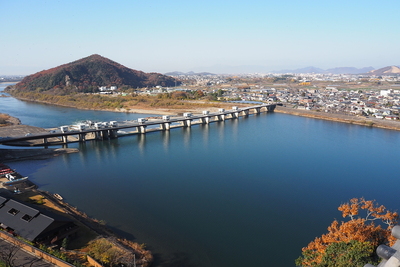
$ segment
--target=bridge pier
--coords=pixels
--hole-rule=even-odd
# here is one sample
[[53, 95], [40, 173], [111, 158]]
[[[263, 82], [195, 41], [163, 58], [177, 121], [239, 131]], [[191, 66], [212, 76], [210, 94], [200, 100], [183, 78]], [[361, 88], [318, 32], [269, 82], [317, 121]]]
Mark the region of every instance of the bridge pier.
[[93, 131], [94, 137], [96, 140], [101, 140], [101, 138], [102, 140], [101, 135], [99, 131], [95, 131], [94, 133]]
[[165, 131], [166, 129], [167, 131], [170, 130], [171, 123], [167, 122], [162, 123], [160, 124], [160, 128]]
[[138, 126], [138, 132], [142, 134], [145, 134], [146, 132], [146, 127], [148, 126], [144, 125], [140, 125], [142, 126]]
[[108, 139], [109, 135], [108, 137], [108, 130], [102, 130], [101, 133], [101, 137], [104, 141], [104, 139]]
[[242, 110], [244, 116], [248, 116], [249, 114], [249, 109], [244, 109], [246, 110]]
[[183, 120], [182, 123], [184, 127], [191, 127], [191, 120], [189, 119], [185, 120]]
[[271, 105], [267, 107], [266, 107], [268, 112], [274, 111], [274, 110], [276, 106], [277, 105]]
[[231, 113], [231, 118], [233, 118], [234, 119], [239, 117], [240, 113], [238, 112], [235, 112]]
[[118, 133], [116, 132], [119, 130], [109, 130], [109, 137], [112, 138], [117, 138], [118, 137]]
[[201, 118], [201, 122], [204, 124], [209, 124], [211, 120], [211, 118], [212, 117], [209, 116]]
[[78, 134], [79, 143], [80, 142], [84, 142], [85, 140], [85, 138], [86, 134], [82, 133], [83, 134]]
[[225, 115], [226, 117], [225, 110], [226, 109], [221, 108], [219, 110], [218, 108], [218, 112], [221, 114], [217, 115], [216, 114], [216, 118], [218, 121], [225, 120]]
[[46, 137], [44, 138], [43, 139], [43, 144], [46, 145], [48, 144], [48, 141]]
[[261, 110], [261, 108], [259, 107], [255, 108], [254, 107], [254, 112], [255, 114], [259, 114]]
[[62, 136], [62, 142], [65, 144], [69, 143], [68, 142], [68, 140], [67, 135], [63, 135], [65, 136]]

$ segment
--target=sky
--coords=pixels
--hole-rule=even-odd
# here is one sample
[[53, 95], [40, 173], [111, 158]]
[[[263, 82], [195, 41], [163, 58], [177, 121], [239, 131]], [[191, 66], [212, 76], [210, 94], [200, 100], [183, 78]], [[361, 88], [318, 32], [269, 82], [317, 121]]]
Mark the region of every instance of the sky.
[[279, 0], [274, 1], [266, 0], [204, 0], [200, 1], [182, 0], [95, 0], [63, 0], [0, 0], [0, 75], [28, 75], [95, 54], [99, 54], [130, 68], [147, 72], [196, 71], [206, 71], [218, 73], [263, 72], [312, 66], [325, 69], [337, 67], [370, 67], [379, 68], [391, 65], [400, 65], [399, 0], [334, 0]]

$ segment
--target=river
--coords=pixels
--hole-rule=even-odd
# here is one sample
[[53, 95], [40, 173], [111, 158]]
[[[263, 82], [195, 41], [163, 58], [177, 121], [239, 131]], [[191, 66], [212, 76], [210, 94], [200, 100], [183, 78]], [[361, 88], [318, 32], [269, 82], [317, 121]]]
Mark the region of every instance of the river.
[[[155, 255], [157, 266], [219, 267], [232, 266], [295, 266], [294, 261], [301, 253], [301, 249], [317, 236], [321, 235], [335, 218], [342, 219], [337, 207], [355, 196], [375, 200], [393, 210], [398, 210], [400, 206], [397, 196], [400, 185], [398, 166], [400, 132], [275, 113], [263, 113], [258, 115], [188, 128], [173, 129], [169, 132], [156, 132], [104, 141], [97, 141], [68, 145], [80, 149], [80, 153], [69, 154], [46, 160], [37, 160], [8, 163], [21, 173], [27, 176], [43, 190], [61, 194], [67, 201], [92, 217], [106, 221], [108, 226], [125, 237], [147, 245]], [[72, 123], [78, 120], [123, 120], [153, 115], [130, 114], [79, 110], [25, 102], [3, 96], [0, 100], [0, 111], [21, 119], [22, 123], [42, 127], [52, 127]]]

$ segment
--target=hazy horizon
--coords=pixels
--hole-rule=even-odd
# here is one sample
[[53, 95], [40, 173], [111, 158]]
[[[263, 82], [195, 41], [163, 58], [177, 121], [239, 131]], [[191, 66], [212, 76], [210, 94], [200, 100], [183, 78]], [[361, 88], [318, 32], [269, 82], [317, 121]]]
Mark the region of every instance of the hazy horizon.
[[99, 54], [130, 68], [148, 72], [208, 72], [229, 73], [233, 69], [245, 73], [259, 68], [265, 72], [302, 68], [312, 66], [324, 69], [343, 67], [363, 68], [371, 66], [376, 69], [399, 64], [400, 51], [395, 49], [400, 40], [393, 32], [400, 19], [396, 13], [400, 6], [400, 1], [386, 0], [380, 2], [350, 1], [343, 0], [318, 2], [307, 0], [299, 2], [294, 0], [279, 1], [233, 0], [228, 3], [220, 0], [195, 2], [177, 0], [168, 2], [159, 0], [142, 2], [125, 0], [113, 1], [39, 1], [18, 0], [0, 2], [3, 40], [0, 44], [0, 75], [27, 75], [74, 61], [92, 54]]

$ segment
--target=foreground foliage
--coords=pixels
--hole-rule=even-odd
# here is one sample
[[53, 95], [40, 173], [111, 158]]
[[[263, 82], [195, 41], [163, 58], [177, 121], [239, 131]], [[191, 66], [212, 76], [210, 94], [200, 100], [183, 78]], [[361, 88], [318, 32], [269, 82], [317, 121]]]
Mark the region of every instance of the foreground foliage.
[[135, 264], [144, 266], [148, 266], [152, 260], [152, 257], [149, 251], [145, 252], [144, 248], [135, 248], [129, 245], [129, 241], [122, 242], [125, 246], [130, 247], [135, 251], [139, 251], [143, 252], [137, 255], [133, 252], [128, 251], [115, 243], [105, 238], [99, 238], [90, 242], [87, 248], [88, 250], [88, 254], [94, 258], [99, 261], [104, 265], [112, 267], [117, 265], [128, 266], [135, 266]]
[[340, 205], [338, 210], [342, 212], [342, 217], [349, 219], [340, 223], [335, 219], [328, 228], [328, 233], [316, 238], [306, 247], [302, 249], [302, 256], [296, 260], [296, 265], [304, 267], [309, 266], [325, 267], [336, 266], [364, 266], [366, 263], [377, 264], [378, 258], [375, 252], [378, 245], [383, 244], [391, 245], [396, 240], [391, 235], [391, 230], [393, 226], [397, 224], [398, 218], [397, 212], [392, 212], [388, 210], [383, 206], [373, 201], [362, 198], [354, 198], [349, 201], [351, 202]]

